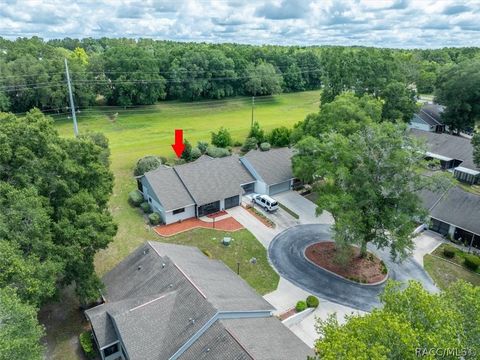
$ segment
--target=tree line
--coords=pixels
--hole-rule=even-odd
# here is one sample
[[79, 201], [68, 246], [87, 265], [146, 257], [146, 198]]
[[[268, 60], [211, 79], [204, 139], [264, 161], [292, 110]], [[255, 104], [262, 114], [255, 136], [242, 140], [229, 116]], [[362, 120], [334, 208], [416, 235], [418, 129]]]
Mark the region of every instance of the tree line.
[[393, 81], [411, 87], [416, 87], [420, 93], [431, 93], [436, 90], [440, 78], [455, 65], [479, 56], [479, 48], [449, 48], [434, 50], [402, 50], [356, 47], [316, 47], [226, 44], [182, 43], [167, 41], [120, 39], [67, 39], [47, 41], [34, 37], [30, 39], [22, 38], [12, 41], [0, 38], [0, 111], [24, 112], [34, 107], [50, 111], [65, 111], [68, 105], [64, 71], [64, 58], [68, 59], [74, 87], [75, 101], [81, 108], [101, 103], [120, 106], [130, 106], [151, 104], [164, 99], [179, 99], [187, 101], [202, 99], [218, 99], [238, 95], [267, 95], [283, 92], [291, 92], [323, 88], [322, 101], [327, 102], [344, 91], [351, 90], [360, 96], [365, 93], [380, 96]]

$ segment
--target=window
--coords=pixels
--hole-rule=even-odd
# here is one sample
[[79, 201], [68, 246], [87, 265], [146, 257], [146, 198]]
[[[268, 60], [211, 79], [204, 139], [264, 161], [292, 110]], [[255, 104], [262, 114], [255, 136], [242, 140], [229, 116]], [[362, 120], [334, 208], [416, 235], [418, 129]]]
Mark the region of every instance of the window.
[[185, 212], [185, 208], [181, 208], [179, 209], [173, 210], [173, 215], [179, 214]]
[[151, 203], [152, 203], [152, 199], [153, 198], [149, 197], [148, 202]]
[[118, 353], [118, 343], [116, 343], [103, 350], [105, 358], [106, 357], [110, 355], [115, 354], [117, 351]]

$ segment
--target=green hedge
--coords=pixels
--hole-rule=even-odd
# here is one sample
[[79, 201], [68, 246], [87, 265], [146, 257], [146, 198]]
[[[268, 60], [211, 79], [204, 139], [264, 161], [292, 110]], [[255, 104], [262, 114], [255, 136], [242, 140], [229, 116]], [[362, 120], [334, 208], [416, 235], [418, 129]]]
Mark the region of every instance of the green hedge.
[[152, 213], [152, 210], [150, 204], [147, 202], [142, 202], [140, 205], [140, 207], [144, 213], [148, 214]]
[[464, 258], [464, 265], [469, 269], [473, 271], [477, 271], [480, 266], [480, 257], [477, 256], [472, 254], [466, 254]]
[[129, 193], [129, 197], [128, 198], [129, 202], [132, 206], [139, 207], [144, 201], [144, 199], [142, 195], [139, 190], [134, 190]]
[[87, 358], [88, 359], [94, 359], [96, 356], [96, 354], [93, 343], [92, 335], [91, 331], [85, 331], [80, 334], [79, 338], [81, 347]]
[[307, 307], [312, 308], [317, 308], [319, 304], [319, 299], [316, 297], [312, 295], [311, 295], [306, 298], [306, 303]]
[[456, 250], [453, 246], [449, 245], [446, 245], [443, 249], [443, 255], [448, 258], [453, 258], [455, 255]]
[[306, 310], [307, 306], [307, 303], [305, 301], [301, 300], [302, 301], [298, 301], [295, 308], [297, 312], [300, 312]]

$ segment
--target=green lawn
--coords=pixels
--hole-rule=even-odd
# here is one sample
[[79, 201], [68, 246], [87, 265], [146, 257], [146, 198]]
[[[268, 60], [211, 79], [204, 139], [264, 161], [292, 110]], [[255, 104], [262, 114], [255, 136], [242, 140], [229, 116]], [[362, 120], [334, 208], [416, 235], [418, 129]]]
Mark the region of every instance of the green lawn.
[[[137, 159], [148, 154], [154, 154], [170, 157], [174, 156], [171, 146], [175, 128], [184, 128], [185, 138], [194, 144], [199, 140], [210, 141], [210, 132], [223, 126], [229, 129], [234, 140], [242, 141], [248, 132], [251, 119], [251, 97], [237, 97], [232, 99], [215, 101], [204, 101], [192, 103], [186, 103], [175, 101], [162, 102], [157, 105], [134, 109], [120, 110], [116, 108], [86, 110], [81, 113], [78, 119], [80, 132], [97, 131], [104, 133], [110, 141], [112, 167], [115, 177], [114, 193], [110, 203], [112, 213], [119, 227], [117, 236], [108, 249], [99, 253], [96, 258], [96, 268], [101, 275], [110, 269], [144, 240], [158, 240], [157, 236], [149, 231], [135, 209], [131, 208], [126, 201], [128, 193], [136, 186], [132, 176], [132, 170]], [[255, 108], [255, 118], [266, 131], [279, 126], [291, 127], [296, 123], [304, 119], [307, 114], [319, 111], [319, 91], [312, 91], [257, 98]], [[72, 136], [72, 120], [56, 118], [58, 131], [65, 136]], [[112, 122], [109, 117], [118, 111], [117, 121]]]
[[[267, 251], [259, 241], [247, 230], [240, 230], [232, 233], [208, 229], [195, 229], [171, 237], [161, 238], [157, 238], [158, 241], [198, 247], [200, 250], [208, 252], [212, 258], [221, 260], [236, 273], [237, 271], [237, 263], [240, 263], [240, 276], [252, 287], [262, 295], [273, 291], [277, 288], [279, 277], [269, 264], [267, 257]], [[224, 236], [232, 237], [233, 240], [230, 246], [224, 246], [221, 242]], [[250, 261], [254, 256], [257, 260], [257, 264], [252, 264]]]
[[460, 279], [471, 283], [477, 286], [480, 286], [480, 275], [467, 270], [461, 266], [451, 263], [439, 257], [428, 254], [424, 256], [424, 267], [439, 288], [444, 289], [448, 287], [448, 285]]
[[[455, 247], [452, 248], [455, 249], [455, 254], [453, 258], [450, 258], [446, 260], [451, 261], [459, 265], [463, 266], [465, 257], [466, 254], [467, 256], [467, 252], [465, 252]], [[433, 253], [435, 255], [440, 257], [444, 257], [443, 252], [444, 248], [449, 245], [447, 244], [443, 244], [438, 247], [437, 247]], [[476, 272], [480, 275], [480, 267]]]

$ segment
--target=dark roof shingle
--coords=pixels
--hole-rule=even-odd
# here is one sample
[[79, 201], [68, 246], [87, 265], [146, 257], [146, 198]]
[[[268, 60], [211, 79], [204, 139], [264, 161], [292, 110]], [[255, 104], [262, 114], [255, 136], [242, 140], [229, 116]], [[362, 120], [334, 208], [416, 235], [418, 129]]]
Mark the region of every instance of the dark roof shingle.
[[244, 157], [252, 166], [264, 182], [268, 185], [272, 185], [287, 181], [293, 178], [292, 166], [291, 159], [293, 155], [293, 150], [287, 147], [282, 148], [272, 149], [268, 151], [252, 150], [245, 155]]

